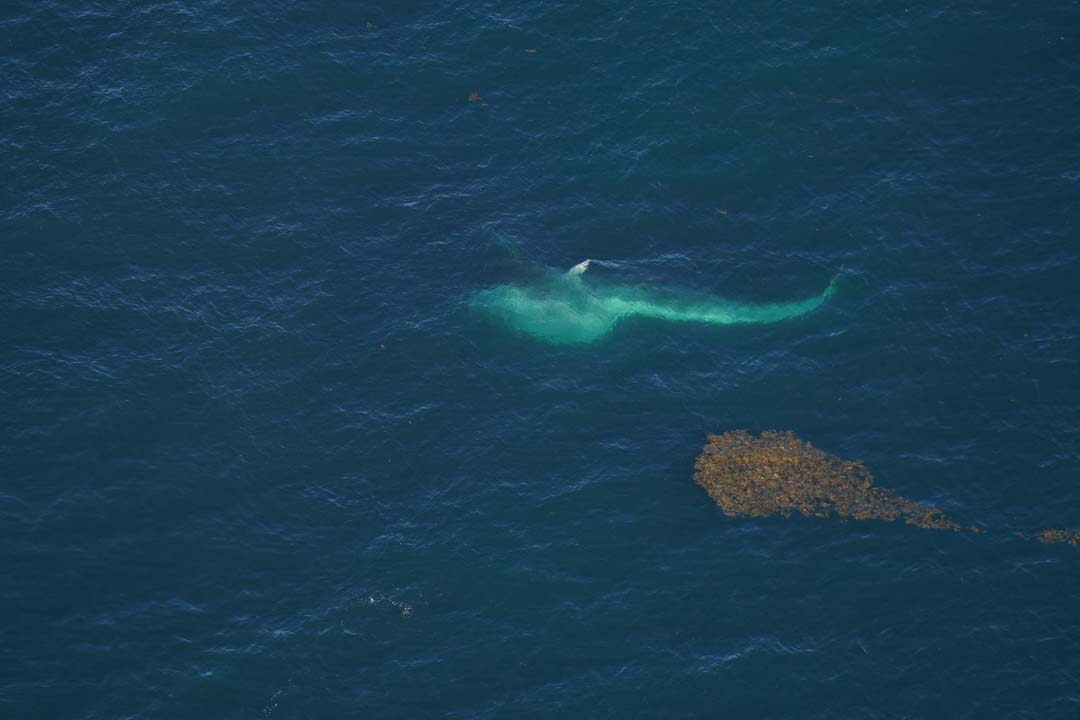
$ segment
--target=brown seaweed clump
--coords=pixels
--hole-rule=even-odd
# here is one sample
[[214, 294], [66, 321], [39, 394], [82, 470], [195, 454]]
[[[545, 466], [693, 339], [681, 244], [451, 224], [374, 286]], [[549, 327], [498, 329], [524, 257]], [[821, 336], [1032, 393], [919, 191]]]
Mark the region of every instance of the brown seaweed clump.
[[786, 516], [797, 513], [812, 517], [840, 516], [858, 520], [873, 519], [902, 522], [925, 528], [979, 531], [953, 523], [939, 510], [907, 499], [874, 484], [872, 475], [863, 463], [830, 456], [790, 432], [766, 431], [756, 438], [742, 429], [718, 435], [710, 434], [706, 446], [696, 460], [694, 478], [728, 516], [758, 517], [778, 514]]
[[1041, 532], [1034, 536], [1039, 542], [1046, 544], [1059, 543], [1065, 543], [1080, 548], [1080, 530], [1070, 529], [1050, 529]]

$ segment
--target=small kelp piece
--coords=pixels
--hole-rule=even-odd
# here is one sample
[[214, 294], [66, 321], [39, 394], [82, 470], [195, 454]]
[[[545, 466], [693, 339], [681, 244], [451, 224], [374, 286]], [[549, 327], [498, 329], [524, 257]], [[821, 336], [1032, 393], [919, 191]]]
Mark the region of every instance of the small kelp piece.
[[1033, 537], [1043, 544], [1061, 543], [1065, 543], [1075, 547], [1080, 547], [1080, 530], [1072, 529], [1048, 529], [1037, 534]]
[[952, 523], [939, 510], [912, 501], [874, 484], [872, 475], [863, 463], [830, 456], [788, 431], [766, 431], [755, 437], [742, 429], [718, 435], [710, 434], [706, 445], [696, 461], [694, 478], [728, 516], [760, 517], [776, 514], [787, 516], [797, 513], [812, 517], [836, 516], [857, 519], [899, 520], [918, 527], [954, 530], [976, 530]]

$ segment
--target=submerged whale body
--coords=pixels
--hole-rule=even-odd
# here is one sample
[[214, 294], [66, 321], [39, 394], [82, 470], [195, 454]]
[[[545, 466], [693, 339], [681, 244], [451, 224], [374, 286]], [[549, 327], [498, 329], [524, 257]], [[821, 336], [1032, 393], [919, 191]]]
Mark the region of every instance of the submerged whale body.
[[716, 324], [768, 323], [800, 316], [816, 309], [835, 292], [836, 277], [821, 294], [802, 300], [784, 303], [747, 304], [707, 295], [667, 295], [632, 286], [589, 284], [583, 277], [591, 261], [585, 260], [564, 273], [549, 272], [539, 282], [527, 284], [506, 284], [476, 292], [470, 300], [470, 306], [488, 315], [515, 331], [527, 334], [551, 344], [568, 344], [593, 342], [609, 334], [622, 319], [637, 316], [669, 321]]

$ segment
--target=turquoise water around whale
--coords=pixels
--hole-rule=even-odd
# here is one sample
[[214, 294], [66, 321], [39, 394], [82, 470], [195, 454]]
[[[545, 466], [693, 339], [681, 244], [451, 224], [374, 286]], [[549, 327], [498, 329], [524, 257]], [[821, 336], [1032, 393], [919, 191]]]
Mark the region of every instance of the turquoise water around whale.
[[[11, 2], [0, 8], [0, 195], [3, 431], [0, 441], [0, 718], [397, 718], [402, 717], [1077, 718], [1080, 706], [1080, 550], [1017, 537], [1044, 528], [1080, 527], [1080, 5], [1074, 2], [518, 2]], [[965, 535], [876, 522], [726, 518], [690, 477], [706, 432], [787, 428], [831, 454], [865, 461], [879, 484], [987, 531]], [[474, 307], [500, 287], [551, 300], [549, 280], [594, 257], [577, 290], [605, 310], [586, 342], [553, 343]], [[770, 323], [719, 324], [609, 311], [612, 296], [673, 308], [759, 307], [818, 298], [842, 269], [833, 294], [811, 311]]]
[[802, 300], [783, 303], [745, 304], [706, 295], [687, 295], [675, 292], [658, 293], [634, 286], [609, 286], [586, 283], [583, 276], [592, 261], [587, 260], [566, 272], [547, 270], [539, 281], [506, 284], [476, 292], [469, 301], [471, 307], [497, 321], [509, 330], [534, 337], [552, 344], [568, 344], [594, 342], [608, 336], [622, 320], [637, 317], [651, 318], [665, 321], [720, 325], [763, 324], [796, 318], [816, 309], [835, 293], [835, 278], [820, 295]]

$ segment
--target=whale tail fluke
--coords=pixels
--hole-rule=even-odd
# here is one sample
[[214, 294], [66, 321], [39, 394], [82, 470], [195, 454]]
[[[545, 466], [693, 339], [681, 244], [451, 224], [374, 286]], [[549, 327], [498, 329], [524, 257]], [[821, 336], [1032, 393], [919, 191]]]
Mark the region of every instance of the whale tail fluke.
[[828, 299], [832, 297], [836, 294], [839, 281], [846, 271], [846, 265], [842, 265], [840, 269], [832, 279], [822, 295], [823, 299]]

